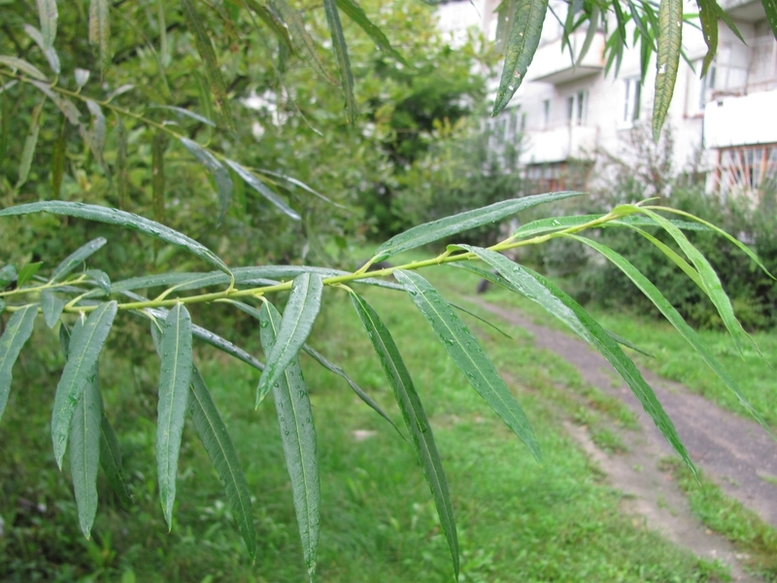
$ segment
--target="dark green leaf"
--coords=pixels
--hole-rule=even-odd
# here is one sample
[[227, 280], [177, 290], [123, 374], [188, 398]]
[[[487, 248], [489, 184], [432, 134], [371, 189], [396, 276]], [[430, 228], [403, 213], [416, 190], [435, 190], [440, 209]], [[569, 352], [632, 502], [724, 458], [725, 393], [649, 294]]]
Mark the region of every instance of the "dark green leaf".
[[447, 481], [431, 427], [412, 379], [390, 332], [373, 308], [358, 294], [351, 292], [352, 302], [378, 356], [386, 377], [391, 385], [396, 399], [422, 465], [425, 477], [432, 493], [443, 530], [445, 534], [453, 560], [455, 579], [458, 580], [459, 568], [459, 550], [455, 523]]
[[677, 76], [682, 45], [682, 18], [683, 0], [661, 0], [659, 11], [659, 20], [660, 26], [658, 40], [658, 48], [656, 61], [657, 71], [656, 77], [652, 127], [654, 141], [658, 142], [663, 125], [670, 105]]
[[42, 265], [42, 262], [36, 262], [25, 265], [19, 272], [17, 280], [17, 287], [21, 288], [34, 277], [34, 276], [39, 270]]
[[99, 50], [99, 62], [101, 70], [104, 71], [111, 57], [110, 52], [110, 34], [109, 7], [108, 0], [90, 0], [88, 38], [90, 44], [97, 45]]
[[505, 59], [500, 82], [491, 116], [499, 114], [506, 106], [524, 79], [527, 69], [533, 58], [540, 41], [543, 25], [548, 6], [548, 0], [517, 0], [516, 10], [505, 53]]
[[61, 469], [75, 407], [94, 373], [98, 358], [104, 344], [117, 311], [117, 303], [113, 301], [99, 305], [88, 317], [81, 327], [74, 331], [70, 344], [68, 358], [57, 387], [51, 424], [51, 432], [55, 457], [58, 467]]
[[502, 201], [488, 206], [458, 214], [414, 227], [400, 234], [393, 237], [384, 243], [375, 251], [372, 262], [382, 261], [392, 256], [485, 224], [494, 223], [528, 208], [544, 203], [582, 195], [578, 192], [556, 192], [536, 195]]
[[588, 52], [595, 36], [599, 29], [599, 19], [602, 14], [598, 5], [594, 4], [591, 10], [589, 24], [588, 22], [586, 35], [584, 41], [577, 58], [576, 66], [580, 66], [584, 58]]
[[19, 164], [18, 177], [15, 187], [17, 190], [26, 182], [31, 168], [32, 160], [37, 144], [40, 127], [42, 109], [45, 101], [42, 101], [33, 108], [28, 133], [25, 141], [21, 160]]
[[98, 499], [96, 482], [100, 456], [100, 426], [102, 415], [102, 404], [97, 379], [97, 368], [95, 367], [90, 374], [74, 412], [70, 432], [70, 464], [80, 526], [85, 537], [89, 539], [97, 508]]
[[19, 71], [35, 80], [47, 82], [46, 76], [36, 67], [24, 60], [16, 57], [4, 55], [0, 55], [0, 65], [4, 65], [13, 70], [14, 71]]
[[323, 0], [326, 17], [332, 40], [333, 48], [340, 72], [341, 84], [345, 98], [346, 104], [347, 116], [349, 123], [354, 124], [357, 114], [356, 103], [354, 93], [354, 82], [349, 59], [347, 46], [343, 32], [342, 25], [337, 8], [337, 4], [336, 0]]
[[89, 257], [105, 245], [107, 241], [104, 237], [99, 237], [87, 243], [75, 251], [61, 262], [54, 270], [51, 277], [51, 281], [56, 281], [60, 280], [71, 272], [75, 268], [81, 264]]
[[178, 462], [190, 383], [192, 374], [192, 328], [190, 316], [184, 305], [179, 303], [170, 310], [162, 328], [159, 350], [161, 362], [161, 368], [159, 380], [159, 391], [157, 437], [157, 467], [161, 504], [168, 527], [172, 530], [172, 515], [175, 498]]
[[67, 143], [67, 133], [68, 127], [66, 119], [64, 117], [61, 122], [58, 137], [55, 143], [52, 158], [52, 189], [54, 198], [60, 198], [62, 182], [65, 170]]
[[228, 171], [224, 167], [212, 154], [193, 141], [183, 137], [180, 139], [182, 143], [211, 173], [216, 183], [219, 195], [219, 212], [217, 224], [220, 224], [230, 207], [232, 198], [233, 184]]
[[165, 223], [165, 167], [164, 163], [165, 159], [164, 152], [165, 154], [166, 134], [159, 129], [154, 135], [152, 142], [152, 170], [151, 174], [153, 207], [154, 220], [158, 223]]
[[710, 368], [736, 397], [739, 402], [766, 430], [770, 431], [769, 427], [744, 396], [736, 383], [710, 351], [698, 335], [684, 320], [677, 310], [668, 302], [660, 291], [625, 258], [611, 249], [592, 240], [583, 237], [571, 236], [576, 240], [588, 245], [603, 255], [628, 276], [631, 280], [659, 310], [701, 357]]
[[353, 0], [336, 0], [337, 7], [355, 23], [363, 29], [377, 45], [380, 48], [388, 53], [393, 57], [406, 66], [410, 66], [408, 62], [391, 45], [388, 39], [380, 28], [370, 21], [363, 9]]
[[215, 266], [226, 273], [230, 273], [227, 265], [211, 251], [199, 243], [188, 237], [163, 225], [134, 214], [115, 209], [82, 203], [61, 201], [44, 201], [11, 207], [0, 210], [0, 216], [17, 216], [41, 212], [82, 218], [119, 226], [139, 231], [174, 245], [184, 247], [198, 257]]
[[204, 380], [195, 366], [192, 371], [191, 393], [189, 397], [189, 410], [196, 430], [219, 476], [240, 532], [252, 559], [256, 558], [256, 538], [253, 520], [251, 500], [246, 479], [238, 459], [233, 443], [213, 401]]
[[4, 290], [9, 284], [18, 280], [18, 276], [17, 271], [15, 266], [11, 264], [3, 266], [0, 270], [0, 291]]
[[289, 35], [289, 31], [285, 24], [277, 14], [267, 6], [261, 4], [255, 0], [245, 0], [245, 4], [252, 11], [257, 14], [260, 18], [270, 29], [282, 43], [281, 46], [285, 46], [288, 51], [293, 51], [292, 39]]
[[670, 419], [663, 409], [651, 387], [644, 380], [641, 374], [634, 364], [623, 352], [616, 341], [576, 302], [552, 283], [540, 275], [525, 267], [514, 263], [502, 255], [489, 250], [473, 247], [461, 246], [472, 252], [499, 272], [506, 287], [542, 306], [547, 312], [561, 321], [582, 338], [596, 348], [612, 365], [629, 386], [655, 424], [670, 444], [677, 452], [688, 466], [695, 471], [693, 464]]
[[770, 26], [775, 37], [777, 40], [777, 0], [761, 0]]
[[117, 175], [118, 203], [119, 208], [123, 210], [127, 207], [128, 194], [129, 188], [129, 179], [127, 163], [127, 135], [125, 126], [121, 116], [117, 115], [116, 136], [116, 154], [115, 171]]
[[58, 322], [63, 309], [66, 304], [50, 290], [44, 290], [41, 294], [41, 306], [45, 321], [49, 328], [53, 328]]
[[288, 365], [296, 358], [299, 351], [307, 339], [320, 308], [323, 285], [322, 278], [316, 274], [304, 273], [295, 278], [292, 285], [292, 290], [284, 311], [283, 319], [272, 343], [273, 347], [271, 352], [265, 351], [266, 357], [266, 367], [260, 379], [257, 389], [256, 403], [257, 407], [280, 377]]
[[280, 197], [262, 182], [251, 172], [246, 168], [235, 162], [228, 159], [224, 161], [250, 186], [262, 196], [268, 200], [288, 216], [295, 220], [299, 220], [301, 218], [299, 214], [288, 206]]
[[5, 410], [12, 380], [12, 370], [22, 348], [29, 338], [32, 332], [35, 318], [37, 314], [37, 305], [29, 305], [21, 308], [11, 316], [0, 339], [0, 420]]
[[503, 336], [507, 338], [512, 339], [512, 337], [507, 333], [491, 322], [462, 306], [451, 302], [450, 305], [457, 310], [466, 314], [488, 326]]
[[0, 298], [0, 314], [1, 314], [5, 311], [6, 305], [6, 303], [4, 299]]
[[121, 454], [117, 437], [106, 415], [102, 414], [100, 429], [100, 464], [109, 484], [116, 494], [122, 506], [128, 508], [131, 504], [131, 496], [128, 490], [126, 481], [123, 474]]
[[205, 66], [206, 75], [217, 104], [220, 109], [223, 121], [231, 133], [235, 131], [227, 89], [226, 85], [222, 76], [210, 38], [204, 26], [207, 20], [197, 13], [192, 0], [181, 0], [187, 27], [194, 37], [197, 50]]
[[517, 436], [525, 443], [537, 460], [541, 458], [539, 446], [523, 410], [511, 393], [478, 342], [445, 299], [422, 277], [414, 272], [399, 270], [395, 274], [396, 279], [403, 285], [420, 311], [427, 320], [454, 363], [465, 375], [471, 385]]
[[707, 53], [704, 58], [701, 75], [702, 77], [706, 76], [709, 66], [712, 62], [717, 52], [718, 40], [718, 17], [714, 5], [717, 5], [716, 0], [697, 0], [697, 5], [699, 9], [699, 17], [701, 24], [703, 36], [708, 49]]
[[[317, 457], [317, 441], [310, 401], [297, 356], [295, 356], [272, 386], [279, 423], [282, 444], [288, 472], [290, 477], [293, 499], [305, 561], [311, 580], [316, 568], [317, 550], [320, 528], [320, 478]], [[274, 352], [277, 338], [281, 331], [281, 315], [268, 301], [261, 307], [260, 335], [263, 348], [266, 353]]]

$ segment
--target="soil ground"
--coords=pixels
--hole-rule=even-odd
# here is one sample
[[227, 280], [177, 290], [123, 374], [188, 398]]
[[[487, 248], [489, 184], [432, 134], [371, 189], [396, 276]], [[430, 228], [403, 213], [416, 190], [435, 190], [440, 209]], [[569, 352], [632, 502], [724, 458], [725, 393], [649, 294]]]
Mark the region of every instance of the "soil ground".
[[[474, 304], [533, 334], [536, 346], [560, 355], [578, 369], [584, 382], [621, 399], [639, 416], [641, 431], [622, 431], [619, 436], [628, 448], [627, 453], [608, 455], [595, 446], [585, 428], [566, 422], [568, 432], [607, 475], [609, 483], [626, 495], [626, 507], [644, 520], [646, 527], [659, 531], [670, 540], [686, 547], [699, 556], [731, 565], [733, 581], [759, 581], [744, 571], [742, 564], [747, 557], [738, 553], [729, 541], [705, 528], [691, 512], [686, 498], [672, 479], [671, 474], [661, 470], [661, 459], [675, 454], [629, 389], [618, 377], [606, 360], [582, 341], [536, 324], [517, 310], [493, 305], [478, 297], [469, 297]], [[694, 463], [728, 495], [737, 499], [771, 525], [777, 527], [777, 486], [772, 482], [777, 473], [777, 442], [758, 424], [721, 408], [678, 384], [662, 379], [643, 369], [643, 374], [672, 420]]]

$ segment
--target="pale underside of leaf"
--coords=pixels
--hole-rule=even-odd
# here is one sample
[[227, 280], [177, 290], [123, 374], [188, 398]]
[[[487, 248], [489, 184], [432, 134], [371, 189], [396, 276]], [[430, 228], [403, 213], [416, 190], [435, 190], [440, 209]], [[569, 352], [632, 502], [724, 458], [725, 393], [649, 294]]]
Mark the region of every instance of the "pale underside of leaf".
[[654, 142], [658, 142], [670, 105], [679, 67], [682, 39], [682, 18], [683, 0], [661, 0], [659, 11], [659, 30], [657, 55], [656, 62], [657, 66], [652, 126]]
[[421, 276], [411, 271], [398, 270], [394, 275], [404, 287], [422, 314], [427, 320], [454, 363], [464, 374], [471, 385], [508, 426], [527, 446], [537, 460], [541, 459], [540, 449], [530, 425], [521, 406], [513, 396], [482, 349], [478, 341], [461, 320], [447, 301]]
[[323, 281], [320, 276], [309, 273], [303, 273], [294, 279], [290, 296], [285, 308], [283, 317], [277, 337], [273, 339], [273, 348], [271, 352], [266, 352], [266, 367], [260, 379], [257, 389], [256, 403], [257, 407], [278, 380], [287, 366], [296, 358], [299, 351], [307, 339], [320, 309], [323, 286]]
[[[317, 441], [310, 401], [299, 363], [296, 355], [272, 387], [278, 418], [284, 455], [290, 478], [294, 505], [298, 523], [304, 558], [311, 581], [316, 569], [317, 549], [320, 530], [320, 478], [317, 457]], [[264, 352], [272, 352], [281, 326], [281, 316], [272, 304], [265, 302], [261, 308], [260, 335]]]
[[29, 305], [21, 308], [11, 316], [0, 339], [0, 418], [1, 420], [7, 403], [12, 381], [12, 370], [21, 350], [31, 335], [37, 313], [37, 305]]
[[172, 528], [172, 515], [175, 498], [179, 455], [192, 371], [192, 340], [191, 319], [183, 304], [177, 304], [169, 312], [162, 329], [160, 347], [161, 370], [159, 380], [158, 422], [157, 429], [157, 468], [161, 502], [165, 519], [170, 529]]
[[75, 330], [70, 342], [68, 358], [57, 387], [51, 423], [51, 431], [56, 463], [61, 468], [71, 424], [76, 405], [95, 371], [96, 364], [117, 312], [117, 303], [112, 301], [99, 305], [88, 317], [81, 327]]
[[44, 82], [47, 81], [46, 75], [36, 67], [25, 60], [15, 57], [4, 55], [0, 55], [0, 64], [4, 65], [15, 71], [20, 71], [35, 80]]
[[192, 370], [191, 393], [189, 397], [189, 410], [196, 430], [220, 478], [243, 540], [252, 559], [256, 558], [256, 537], [253, 520], [251, 499], [246, 479], [238, 459], [237, 454], [226, 427], [213, 401], [204, 380], [195, 366]]
[[447, 481], [441, 459], [434, 438], [431, 427], [412, 379], [390, 332], [373, 308], [358, 294], [351, 292], [352, 303], [369, 337], [378, 356], [385, 374], [391, 386], [418, 455], [435, 503], [439, 518], [447, 539], [454, 566], [455, 577], [458, 581], [459, 567], [459, 549], [454, 516]]

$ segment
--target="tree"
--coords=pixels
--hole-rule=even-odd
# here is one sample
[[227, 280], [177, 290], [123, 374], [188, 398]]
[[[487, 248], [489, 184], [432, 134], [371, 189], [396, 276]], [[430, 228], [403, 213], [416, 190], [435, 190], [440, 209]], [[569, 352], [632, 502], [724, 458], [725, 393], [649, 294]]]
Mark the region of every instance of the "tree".
[[[740, 390], [660, 291], [625, 259], [582, 231], [605, 227], [642, 231], [643, 226], [663, 228], [685, 256], [660, 243], [659, 249], [710, 297], [739, 348], [750, 342], [707, 260], [690, 243], [682, 230], [704, 227], [728, 239], [763, 269], [747, 245], [686, 213], [650, 204], [622, 205], [597, 216], [556, 217], [527, 224], [488, 249], [459, 243], [426, 260], [368, 271], [390, 257], [495, 222], [538, 204], [559, 202], [580, 193], [562, 192], [505, 200], [410, 228], [380, 245], [368, 262], [355, 272], [300, 265], [229, 266], [252, 255], [251, 238], [258, 233], [277, 249], [265, 255], [282, 262], [295, 233], [317, 227], [355, 199], [348, 192], [362, 181], [363, 160], [381, 162], [354, 130], [359, 121], [358, 78], [370, 87], [370, 56], [347, 46], [343, 14], [382, 50], [378, 62], [422, 74], [425, 64], [411, 61], [383, 33], [407, 18], [425, 18], [419, 6], [401, 3], [398, 11], [365, 11], [352, 0], [323, 0], [323, 12], [308, 4], [297, 10], [283, 0], [203, 3], [110, 5], [104, 0], [58, 5], [55, 0], [37, 0], [37, 10], [24, 1], [4, 8], [0, 63], [4, 154], [13, 150], [12, 135], [27, 135], [15, 168], [3, 157], [4, 244], [15, 250], [16, 261], [0, 269], [0, 311], [9, 316], [0, 343], [0, 415], [11, 391], [12, 368], [40, 313], [49, 328], [57, 328], [67, 360], [54, 399], [51, 428], [55, 459], [60, 468], [68, 448], [81, 529], [88, 538], [96, 511], [96, 478], [99, 464], [121, 498], [125, 493], [117, 441], [101, 403], [97, 359], [119, 313], [147, 319], [161, 362], [158, 401], [157, 452], [159, 493], [165, 519], [171, 525], [183, 420], [189, 413], [217, 471], [250, 554], [256, 549], [250, 497], [230, 436], [192, 359], [192, 339], [198, 339], [263, 372], [256, 394], [257, 406], [271, 391], [275, 399], [305, 559], [311, 578], [315, 572], [319, 516], [318, 475], [313, 415], [297, 361], [300, 349], [347, 379], [346, 373], [305, 344], [326, 287], [347, 292], [386, 373], [427, 479], [458, 574], [459, 554], [455, 523], [443, 467], [423, 406], [395, 342], [379, 315], [354, 288], [361, 283], [407, 292], [476, 390], [538, 459], [541, 453], [521, 407], [453, 308], [417, 271], [425, 267], [455, 264], [535, 301], [602, 352], [628, 384], [686, 465], [694, 467], [660, 403], [619, 345], [586, 311], [552, 282], [499, 253], [564, 237], [582, 242], [606, 257], [640, 288], [737, 396]], [[619, 61], [630, 27], [648, 55], [657, 48], [657, 81], [653, 131], [658, 137], [669, 103], [680, 57], [682, 1], [662, 0], [657, 15], [652, 3], [627, 1], [628, 13], [618, 1], [572, 3], [564, 25], [567, 34], [590, 21], [592, 30], [611, 10], [615, 24], [607, 43], [610, 63]], [[538, 43], [548, 0], [507, 0], [500, 6], [500, 36], [505, 62], [493, 114], [503, 109], [524, 77]], [[137, 277], [128, 277], [107, 260], [100, 269], [82, 267], [108, 241], [100, 236], [82, 245], [45, 276], [40, 266], [53, 254], [35, 233], [77, 223], [76, 238], [86, 239], [86, 222], [118, 226], [127, 238], [123, 250]], [[265, 363], [225, 338], [191, 321], [190, 307], [225, 302], [260, 323]], [[717, 17], [726, 17], [715, 0], [699, 0], [710, 62], [716, 50]], [[415, 124], [430, 124], [422, 109], [427, 90], [411, 92], [401, 104]], [[419, 148], [412, 140], [383, 139], [394, 157], [418, 156]], [[49, 181], [43, 181], [38, 141], [51, 145]], [[249, 154], [252, 130], [278, 136]], [[308, 184], [319, 181], [344, 195], [333, 202]], [[294, 163], [299, 134], [314, 142], [300, 162]], [[290, 292], [282, 315], [266, 296], [279, 292]], [[386, 416], [367, 394], [351, 382], [358, 395], [380, 415]], [[241, 107], [254, 91], [260, 114]], [[773, 29], [777, 16], [772, 0], [763, 1]], [[337, 76], [319, 47], [330, 43]], [[334, 176], [327, 176], [327, 163], [345, 157]], [[139, 252], [133, 242], [148, 238], [155, 246]], [[428, 35], [402, 40], [423, 47]], [[410, 88], [424, 87], [420, 77], [412, 77]], [[163, 288], [154, 298], [137, 292]], [[189, 171], [196, 160], [208, 173]], [[314, 114], [306, 104], [325, 102]], [[383, 87], [390, 76], [380, 75], [376, 86]], [[339, 87], [339, 96], [321, 82]], [[311, 82], [310, 69], [323, 81]], [[303, 57], [309, 69], [290, 57]], [[393, 274], [398, 284], [380, 279]], [[388, 127], [402, 120], [388, 116]], [[204, 203], [207, 191], [218, 195]], [[477, 259], [493, 271], [472, 264]]]

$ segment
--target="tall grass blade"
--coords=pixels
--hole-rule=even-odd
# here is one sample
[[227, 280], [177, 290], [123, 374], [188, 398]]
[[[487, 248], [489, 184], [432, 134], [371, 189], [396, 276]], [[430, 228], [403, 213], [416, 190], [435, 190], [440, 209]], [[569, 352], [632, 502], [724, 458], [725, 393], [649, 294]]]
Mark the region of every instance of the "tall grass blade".
[[180, 140], [187, 150], [199, 160], [213, 176], [217, 186], [219, 198], [219, 206], [217, 224], [222, 222], [231, 204], [233, 188], [233, 184], [228, 171], [212, 154], [195, 142], [181, 136]]
[[294, 220], [298, 220], [302, 217], [290, 207], [274, 192], [261, 181], [250, 171], [236, 162], [226, 159], [225, 163], [237, 173], [248, 185], [262, 196], [268, 200], [288, 216]]
[[172, 530], [172, 515], [175, 498], [179, 455], [192, 371], [192, 333], [190, 316], [184, 305], [179, 303], [170, 310], [163, 326], [159, 348], [161, 363], [159, 386], [157, 437], [157, 467], [161, 504], [168, 527]]
[[193, 0], [181, 0], [187, 27], [194, 37], [196, 48], [205, 66], [205, 72], [217, 104], [220, 109], [223, 121], [230, 132], [234, 133], [235, 129], [232, 117], [231, 108], [227, 92], [227, 87], [221, 73], [211, 41], [204, 26], [206, 20], [195, 11]]
[[506, 106], [523, 81], [524, 77], [538, 47], [548, 6], [548, 0], [517, 0], [516, 9], [505, 52], [505, 60], [499, 85], [491, 117], [498, 115]]
[[189, 410], [196, 430], [220, 478], [243, 540], [252, 559], [256, 559], [256, 537], [253, 520], [251, 499], [246, 479], [238, 459], [237, 454], [226, 427], [214, 403], [204, 380], [195, 366], [192, 371], [189, 401]]
[[129, 509], [131, 503], [131, 498], [123, 472], [121, 453], [117, 437], [106, 415], [103, 413], [100, 425], [100, 464], [109, 484], [116, 494], [122, 506]]
[[79, 248], [63, 260], [52, 272], [51, 281], [58, 281], [73, 271], [73, 270], [106, 244], [107, 240], [101, 236], [90, 241]]
[[2, 419], [9, 395], [12, 381], [12, 370], [21, 350], [31, 335], [38, 307], [37, 305], [29, 305], [21, 308], [11, 316], [0, 339], [0, 419]]
[[529, 196], [501, 201], [488, 206], [458, 214], [413, 227], [393, 237], [384, 243], [375, 251], [372, 261], [376, 262], [385, 260], [392, 256], [427, 244], [461, 232], [487, 224], [494, 223], [528, 208], [544, 203], [565, 199], [583, 194], [579, 192], [557, 192]]
[[281, 376], [288, 365], [296, 358], [299, 351], [307, 339], [320, 309], [321, 299], [323, 288], [323, 281], [321, 277], [310, 273], [303, 273], [294, 279], [290, 296], [284, 311], [283, 319], [272, 343], [272, 351], [266, 353], [266, 367], [260, 379], [257, 389], [256, 403], [257, 407]]
[[541, 459], [540, 449], [530, 425], [521, 406], [513, 396], [474, 336], [456, 314], [451, 305], [422, 277], [414, 272], [399, 270], [393, 275], [406, 290], [420, 311], [427, 320], [454, 363], [465, 375], [471, 385], [508, 426], [527, 446], [537, 460]]
[[0, 210], [0, 217], [7, 216], [17, 216], [41, 212], [76, 217], [111, 224], [138, 231], [177, 246], [183, 247], [195, 255], [228, 274], [231, 273], [226, 264], [211, 251], [196, 241], [168, 227], [140, 216], [116, 209], [83, 203], [63, 201], [44, 201], [10, 207]]
[[657, 70], [655, 84], [655, 92], [652, 123], [653, 140], [657, 143], [671, 102], [678, 71], [682, 46], [682, 20], [683, 0], [661, 0], [659, 8], [659, 24], [658, 45], [656, 62]]
[[97, 508], [98, 496], [96, 483], [100, 457], [100, 426], [102, 415], [102, 403], [97, 378], [97, 366], [91, 372], [73, 415], [69, 438], [70, 448], [70, 465], [80, 526], [85, 537], [89, 540]]
[[106, 340], [117, 311], [117, 302], [111, 301], [100, 305], [92, 312], [81, 326], [75, 329], [69, 344], [68, 357], [56, 391], [51, 423], [51, 432], [55, 457], [58, 467], [62, 469], [62, 461], [65, 453], [72, 420], [76, 406], [94, 373], [100, 353]]
[[612, 365], [629, 386], [657, 427], [686, 464], [695, 472], [695, 468], [670, 419], [657, 399], [653, 390], [645, 381], [633, 362], [625, 355], [619, 345], [604, 328], [589, 315], [579, 304], [549, 281], [535, 272], [525, 267], [514, 263], [502, 255], [486, 249], [461, 245], [461, 247], [472, 252], [499, 272], [505, 281], [507, 288], [541, 305], [548, 313], [561, 321], [587, 342], [596, 348]]
[[336, 0], [323, 0], [326, 18], [329, 27], [333, 45], [333, 48], [340, 72], [341, 84], [345, 98], [348, 123], [355, 123], [357, 112], [356, 102], [354, 94], [354, 82], [349, 59], [347, 46], [343, 32], [342, 25], [337, 8], [337, 4]]
[[[297, 356], [295, 356], [272, 387], [275, 401], [284, 455], [290, 479], [293, 499], [306, 566], [311, 581], [316, 570], [317, 550], [320, 531], [320, 478], [317, 457], [317, 440], [310, 401]], [[271, 303], [265, 302], [261, 309], [260, 336], [263, 348], [267, 354], [273, 352], [281, 329], [281, 315]]]
[[373, 308], [358, 294], [351, 292], [351, 300], [378, 356], [385, 374], [391, 386], [418, 455], [435, 503], [442, 527], [447, 539], [454, 566], [455, 579], [458, 580], [459, 570], [459, 549], [455, 521], [447, 481], [431, 427], [414, 384], [397, 346], [388, 329]]
[[37, 144], [40, 128], [42, 110], [45, 102], [45, 100], [39, 103], [33, 108], [28, 133], [24, 145], [21, 160], [19, 164], [18, 178], [14, 189], [18, 189], [25, 184], [28, 178], [32, 163], [33, 157]]
[[684, 320], [677, 310], [668, 302], [659, 289], [642, 274], [625, 258], [613, 250], [597, 242], [587, 238], [575, 236], [570, 237], [589, 246], [604, 256], [622, 271], [645, 295], [659, 310], [701, 357], [708, 366], [721, 380], [728, 389], [734, 394], [741, 405], [769, 432], [769, 427], [744, 396], [736, 383], [702, 341], [697, 334]]

